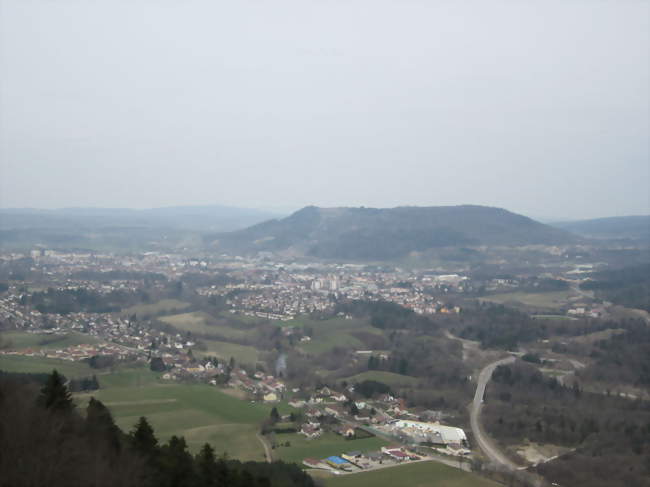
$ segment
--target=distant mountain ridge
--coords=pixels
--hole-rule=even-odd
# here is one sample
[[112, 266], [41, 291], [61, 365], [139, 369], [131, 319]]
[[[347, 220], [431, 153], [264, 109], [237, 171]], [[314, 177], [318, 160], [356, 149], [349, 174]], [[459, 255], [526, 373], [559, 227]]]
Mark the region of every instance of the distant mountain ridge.
[[650, 215], [640, 215], [636, 216], [610, 217], [586, 220], [550, 223], [554, 227], [565, 230], [588, 237], [616, 239], [637, 239], [650, 240]]
[[208, 236], [208, 240], [219, 249], [247, 253], [261, 251], [283, 251], [315, 257], [329, 258], [375, 260], [398, 258], [407, 254], [435, 248], [459, 246], [517, 246], [538, 244], [555, 245], [575, 243], [579, 238], [563, 230], [539, 223], [527, 217], [498, 208], [470, 205], [461, 206], [374, 208], [321, 208], [313, 206], [306, 207], [283, 219], [270, 220], [239, 231]]
[[0, 248], [20, 250], [38, 245], [56, 249], [78, 249], [115, 251], [186, 247], [198, 247], [202, 245], [201, 234], [208, 232], [224, 232], [245, 228], [278, 215], [260, 210], [213, 205], [209, 206], [190, 206], [144, 209], [110, 208], [66, 208], [50, 210], [27, 208], [0, 209]]
[[204, 206], [180, 206], [144, 209], [77, 207], [54, 209], [16, 208], [0, 209], [0, 228], [18, 228], [52, 226], [63, 224], [72, 224], [91, 228], [111, 226], [135, 226], [188, 228], [221, 231], [229, 231], [246, 227], [267, 219], [277, 217], [277, 214], [261, 210], [214, 205]]

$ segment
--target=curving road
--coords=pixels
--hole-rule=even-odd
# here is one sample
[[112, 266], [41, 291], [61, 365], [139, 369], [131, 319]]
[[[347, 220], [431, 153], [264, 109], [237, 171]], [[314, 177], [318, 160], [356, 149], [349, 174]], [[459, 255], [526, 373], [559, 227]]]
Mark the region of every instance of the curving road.
[[480, 414], [486, 386], [490, 379], [495, 369], [500, 365], [511, 363], [515, 361], [515, 357], [508, 357], [492, 363], [483, 368], [478, 376], [476, 392], [470, 410], [470, 422], [472, 431], [476, 442], [485, 455], [493, 462], [503, 465], [510, 469], [517, 469], [520, 467], [506, 457], [482, 430], [480, 424]]

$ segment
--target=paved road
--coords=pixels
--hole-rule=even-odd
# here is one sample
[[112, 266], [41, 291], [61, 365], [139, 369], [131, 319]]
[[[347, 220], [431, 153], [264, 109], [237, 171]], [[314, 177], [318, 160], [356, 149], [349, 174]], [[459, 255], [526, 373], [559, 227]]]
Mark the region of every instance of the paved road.
[[487, 457], [493, 462], [498, 463], [512, 469], [518, 469], [517, 465], [504, 455], [483, 431], [480, 424], [480, 414], [482, 406], [482, 402], [487, 384], [497, 366], [514, 362], [515, 357], [509, 357], [492, 363], [483, 368], [478, 376], [477, 387], [472, 405], [470, 411], [470, 418], [471, 428], [476, 442]]

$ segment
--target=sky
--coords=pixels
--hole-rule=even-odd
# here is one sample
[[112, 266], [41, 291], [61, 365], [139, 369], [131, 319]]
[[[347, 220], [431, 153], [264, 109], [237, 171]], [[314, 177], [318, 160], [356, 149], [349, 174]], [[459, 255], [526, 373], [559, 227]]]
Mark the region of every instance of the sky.
[[573, 219], [650, 213], [649, 110], [649, 2], [621, 0], [479, 0], [273, 0], [0, 0], [0, 207], [150, 207], [214, 204], [284, 210], [308, 206], [372, 206], [485, 204], [545, 219]]

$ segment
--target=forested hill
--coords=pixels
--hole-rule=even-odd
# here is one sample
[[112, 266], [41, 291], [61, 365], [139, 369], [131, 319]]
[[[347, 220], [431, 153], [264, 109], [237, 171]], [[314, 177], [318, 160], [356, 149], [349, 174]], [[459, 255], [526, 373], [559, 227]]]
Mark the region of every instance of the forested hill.
[[328, 258], [380, 260], [401, 257], [411, 252], [443, 247], [486, 245], [490, 246], [503, 245], [512, 246], [536, 244], [558, 245], [576, 242], [579, 238], [563, 230], [544, 225], [529, 218], [498, 208], [465, 205], [461, 206], [429, 207], [399, 207], [387, 209], [362, 208], [332, 208], [306, 207], [284, 219], [267, 221], [236, 232], [213, 234], [207, 237], [208, 242], [221, 250], [238, 252], [275, 251], [289, 251], [294, 254]]

